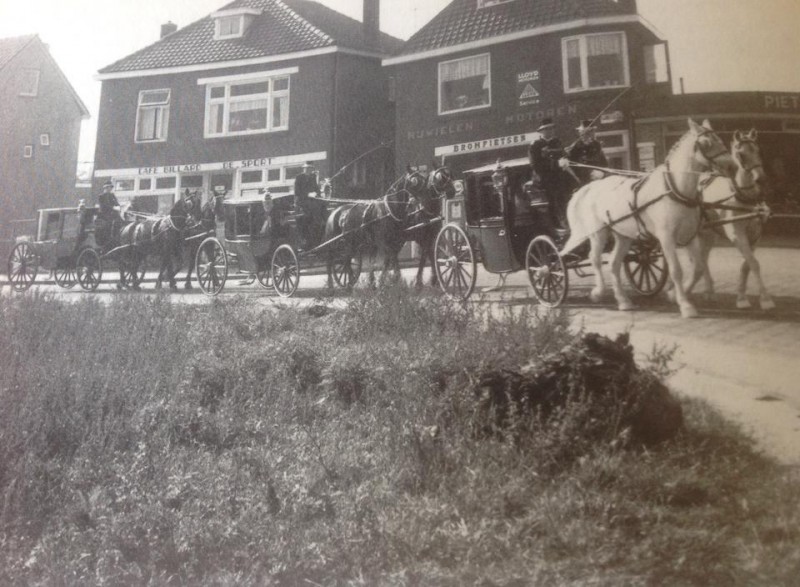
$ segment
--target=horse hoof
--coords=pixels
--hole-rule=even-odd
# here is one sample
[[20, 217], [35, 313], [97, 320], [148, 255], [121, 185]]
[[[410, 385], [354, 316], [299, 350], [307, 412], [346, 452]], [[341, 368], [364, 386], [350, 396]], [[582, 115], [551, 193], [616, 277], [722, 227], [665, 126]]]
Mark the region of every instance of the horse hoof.
[[771, 299], [761, 299], [760, 302], [760, 306], [763, 311], [770, 311], [776, 309], [776, 306], [775, 302]]
[[604, 292], [601, 290], [597, 290], [593, 289], [590, 293], [590, 300], [595, 303], [602, 301], [603, 295]]
[[682, 306], [680, 310], [682, 318], [695, 318], [699, 316], [699, 315], [695, 307], [687, 304], [686, 306]]
[[193, 287], [190, 283], [186, 283], [184, 286], [184, 289], [187, 290], [192, 290], [193, 288]]
[[634, 309], [634, 305], [630, 302], [620, 302], [622, 303], [618, 303], [618, 310], [621, 311], [633, 311]]
[[747, 298], [743, 298], [741, 299], [737, 299], [736, 305], [737, 309], [743, 309], [741, 310], [751, 309], [752, 307], [751, 303], [750, 302]]

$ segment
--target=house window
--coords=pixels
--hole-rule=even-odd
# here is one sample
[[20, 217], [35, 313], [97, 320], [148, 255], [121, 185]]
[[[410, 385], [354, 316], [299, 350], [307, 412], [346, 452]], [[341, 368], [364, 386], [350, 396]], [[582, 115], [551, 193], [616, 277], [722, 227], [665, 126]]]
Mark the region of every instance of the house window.
[[604, 153], [608, 162], [608, 166], [613, 169], [630, 170], [630, 156], [628, 131], [607, 131], [605, 132], [597, 132], [596, 137], [601, 142]]
[[564, 77], [564, 89], [566, 93], [597, 89], [625, 87], [629, 85], [629, 74], [626, 38], [623, 32], [614, 32], [576, 36], [562, 39], [562, 54]]
[[490, 54], [483, 54], [466, 58], [439, 63], [438, 73], [439, 77], [439, 114], [444, 114], [490, 107], [491, 101]]
[[36, 69], [30, 69], [26, 68], [19, 71], [19, 95], [22, 96], [34, 97], [38, 95], [38, 91], [40, 75], [40, 71]]
[[288, 129], [289, 119], [289, 75], [218, 84], [209, 84], [207, 88], [206, 111], [206, 137], [243, 135], [269, 132]]
[[243, 28], [243, 15], [235, 15], [233, 16], [221, 17], [216, 20], [217, 32], [216, 37], [217, 39], [241, 37]]
[[154, 142], [166, 141], [169, 118], [169, 110], [171, 94], [171, 90], [167, 89], [145, 90], [139, 92], [135, 137], [136, 142]]
[[25, 145], [23, 151], [23, 157], [26, 158], [32, 158], [33, 154], [33, 145]]
[[44, 133], [40, 135], [40, 145], [43, 146], [50, 146], [50, 137], [49, 133]]
[[660, 83], [669, 81], [667, 63], [666, 45], [663, 43], [644, 47], [645, 79], [646, 83]]

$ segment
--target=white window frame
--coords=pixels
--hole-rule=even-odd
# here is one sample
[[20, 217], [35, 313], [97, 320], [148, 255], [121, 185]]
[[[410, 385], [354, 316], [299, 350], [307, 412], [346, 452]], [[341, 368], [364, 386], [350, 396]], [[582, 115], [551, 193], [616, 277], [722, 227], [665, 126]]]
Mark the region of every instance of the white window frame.
[[[603, 153], [608, 158], [622, 156], [624, 161], [623, 170], [631, 170], [630, 138], [628, 130], [615, 130], [613, 131], [604, 131], [595, 133], [597, 140], [603, 144]], [[603, 142], [603, 137], [618, 136], [622, 138], [622, 146], [606, 146]]]
[[[256, 77], [248, 75], [233, 79], [220, 78], [219, 81], [213, 80], [199, 80], [199, 83], [206, 81], [206, 97], [204, 121], [204, 138], [211, 138], [261, 134], [288, 130], [290, 125], [291, 83], [291, 70], [279, 73], [260, 75]], [[266, 100], [267, 106], [266, 119], [267, 123], [266, 128], [236, 131], [229, 131], [231, 104], [241, 101], [251, 101], [260, 98]], [[269, 90], [265, 93], [231, 97], [231, 87], [238, 85], [245, 85], [269, 82]], [[282, 126], [273, 126], [273, 117], [274, 99], [286, 97], [286, 124]], [[223, 108], [222, 123], [223, 127], [221, 132], [210, 132], [211, 113], [214, 105], [219, 105]], [[285, 79], [288, 87], [284, 90], [274, 90], [274, 82], [280, 79]], [[218, 88], [224, 88], [224, 96], [211, 98], [212, 90]]]
[[[236, 38], [241, 38], [244, 33], [244, 27], [245, 23], [243, 14], [237, 15], [226, 15], [217, 17], [215, 21], [215, 40], [220, 40]], [[229, 21], [231, 22], [238, 21], [238, 31], [236, 32], [226, 34], [222, 32], [222, 26], [224, 21]]]
[[[38, 92], [41, 72], [37, 69], [31, 68], [25, 68], [20, 70], [21, 79], [26, 82], [30, 82], [19, 92], [19, 96], [32, 97], [38, 96]], [[32, 76], [29, 80], [28, 76]]]
[[49, 133], [43, 133], [41, 134], [40, 135], [40, 145], [43, 146], [50, 146], [50, 137]]
[[[134, 138], [136, 143], [145, 143], [166, 142], [168, 137], [169, 118], [171, 98], [171, 89], [167, 88], [149, 89], [140, 91], [138, 97], [137, 109]], [[155, 138], [139, 138], [140, 123], [143, 113], [152, 110], [157, 111], [158, 122], [156, 134]], [[167, 92], [166, 100], [161, 102], [143, 103], [143, 98], [148, 94], [157, 93], [160, 92]]]
[[[562, 54], [563, 88], [565, 94], [572, 94], [581, 92], [630, 87], [630, 74], [627, 36], [624, 31], [605, 31], [603, 32], [571, 36], [562, 38]], [[606, 36], [612, 35], [620, 36], [622, 41], [621, 45], [623, 74], [624, 79], [621, 84], [590, 87], [589, 82], [587, 39], [591, 37]], [[567, 46], [570, 41], [577, 41], [579, 45], [581, 72], [581, 87], [569, 88], [569, 75]]]
[[32, 158], [33, 156], [33, 145], [25, 145], [23, 151], [23, 157], [27, 159], [28, 158]]
[[[438, 105], [437, 110], [439, 115], [448, 115], [456, 113], [461, 113], [476, 110], [490, 108], [492, 103], [491, 53], [482, 53], [447, 61], [439, 62], [437, 69], [437, 101]], [[488, 71], [487, 75], [488, 91], [488, 103], [480, 105], [443, 111], [442, 96], [442, 71], [444, 66], [450, 64], [457, 62], [477, 59], [486, 58], [488, 62]]]
[[486, 8], [506, 3], [513, 1], [514, 0], [477, 0], [477, 8], [480, 9]]

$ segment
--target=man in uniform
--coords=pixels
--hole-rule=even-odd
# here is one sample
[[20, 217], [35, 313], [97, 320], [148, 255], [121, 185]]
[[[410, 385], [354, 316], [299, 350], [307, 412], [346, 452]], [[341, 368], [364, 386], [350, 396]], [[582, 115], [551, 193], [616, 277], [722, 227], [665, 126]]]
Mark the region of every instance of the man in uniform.
[[313, 209], [309, 204], [309, 195], [313, 193], [319, 196], [320, 190], [311, 162], [306, 162], [303, 166], [301, 173], [296, 176], [294, 186], [294, 202], [295, 212], [299, 214], [297, 220], [297, 224], [301, 237], [305, 241], [302, 248], [309, 248], [312, 238], [311, 231], [314, 220], [312, 217]]
[[[567, 166], [570, 161], [578, 164], [605, 168], [609, 166], [601, 144], [595, 137], [595, 128], [589, 120], [583, 120], [577, 130], [580, 137], [565, 151], [567, 161], [562, 161], [562, 166]], [[583, 167], [575, 167], [574, 172], [583, 185], [593, 180], [602, 178], [605, 174], [602, 170]]]
[[99, 206], [95, 223], [96, 227], [95, 238], [100, 246], [107, 249], [113, 248], [115, 241], [123, 223], [122, 217], [120, 213], [120, 204], [113, 192], [114, 185], [112, 180], [108, 178], [103, 185], [103, 192], [97, 197]]
[[543, 118], [537, 131], [541, 136], [531, 143], [529, 150], [529, 159], [533, 174], [532, 181], [534, 190], [543, 191], [550, 205], [551, 219], [557, 228], [566, 228], [566, 206], [570, 189], [570, 183], [569, 178], [559, 165], [559, 160], [564, 157], [564, 150], [560, 141], [555, 135], [555, 126], [553, 120], [549, 118]]

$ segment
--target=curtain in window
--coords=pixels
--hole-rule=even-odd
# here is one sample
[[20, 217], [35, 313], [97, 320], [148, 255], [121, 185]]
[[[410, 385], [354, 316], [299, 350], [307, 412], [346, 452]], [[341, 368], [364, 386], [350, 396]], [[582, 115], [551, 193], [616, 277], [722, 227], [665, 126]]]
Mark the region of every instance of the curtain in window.
[[612, 55], [617, 55], [622, 53], [621, 39], [619, 35], [602, 35], [598, 36], [591, 36], [587, 37], [587, 50], [589, 56]]
[[462, 79], [470, 77], [487, 76], [489, 72], [489, 60], [487, 56], [482, 57], [441, 64], [440, 75], [440, 81], [444, 82]]
[[230, 125], [229, 130], [233, 132], [251, 130], [265, 129], [267, 126], [267, 113], [268, 103], [266, 99], [255, 99], [232, 102], [230, 105]]

